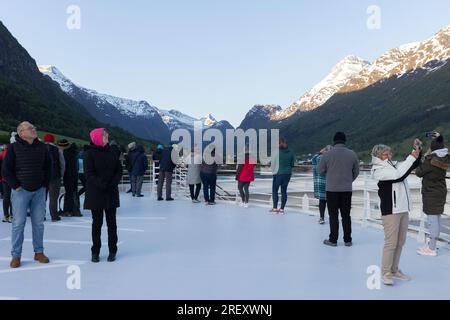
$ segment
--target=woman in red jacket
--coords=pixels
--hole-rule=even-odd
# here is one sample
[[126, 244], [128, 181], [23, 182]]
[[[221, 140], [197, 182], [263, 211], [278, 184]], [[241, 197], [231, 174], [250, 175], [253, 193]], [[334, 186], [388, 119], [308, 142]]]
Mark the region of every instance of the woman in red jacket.
[[256, 159], [251, 157], [247, 151], [245, 155], [245, 160], [244, 164], [239, 164], [237, 169], [236, 178], [238, 182], [238, 188], [242, 201], [240, 205], [246, 208], [248, 207], [249, 197], [249, 187], [251, 182], [255, 180], [254, 173], [254, 169], [256, 165]]

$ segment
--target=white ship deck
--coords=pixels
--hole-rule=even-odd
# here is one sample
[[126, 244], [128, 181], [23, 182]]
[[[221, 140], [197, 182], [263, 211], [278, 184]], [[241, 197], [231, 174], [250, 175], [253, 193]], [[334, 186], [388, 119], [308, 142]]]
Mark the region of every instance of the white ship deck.
[[[83, 218], [65, 218], [57, 223], [46, 222], [45, 237], [46, 254], [52, 259], [50, 265], [41, 265], [33, 261], [30, 221], [27, 221], [22, 268], [9, 269], [10, 251], [10, 224], [0, 224], [0, 298], [7, 299], [276, 299], [450, 299], [450, 252], [443, 247], [436, 259], [416, 255], [417, 240], [409, 237], [402, 258], [402, 269], [414, 279], [410, 282], [397, 282], [395, 286], [369, 290], [366, 284], [369, 276], [366, 272], [369, 266], [380, 264], [384, 232], [375, 228], [364, 228], [354, 222], [353, 229], [354, 247], [346, 248], [341, 242], [338, 248], [325, 247], [322, 242], [328, 235], [328, 225], [318, 226], [316, 217], [295, 213], [280, 216], [270, 215], [265, 208], [253, 207], [246, 209], [225, 202], [212, 207], [181, 200], [170, 202], [157, 202], [149, 197], [136, 199], [121, 193], [122, 207], [118, 210], [119, 245], [118, 260], [112, 264], [107, 262], [106, 228], [103, 233], [104, 240], [100, 264], [90, 263], [90, 215], [86, 211]], [[66, 285], [68, 277], [67, 268], [72, 265], [79, 265], [81, 272], [81, 290], [69, 290]]]

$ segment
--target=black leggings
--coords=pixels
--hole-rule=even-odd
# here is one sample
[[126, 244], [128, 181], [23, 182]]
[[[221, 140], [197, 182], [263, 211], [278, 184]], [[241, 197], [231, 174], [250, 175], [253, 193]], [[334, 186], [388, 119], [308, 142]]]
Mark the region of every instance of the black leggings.
[[319, 200], [319, 204], [320, 216], [321, 219], [324, 219], [325, 213], [327, 202], [327, 200]]
[[[197, 184], [190, 184], [189, 186], [191, 199], [194, 200], [198, 200], [198, 198], [200, 193], [201, 187], [201, 183]], [[195, 188], [195, 193], [194, 190], [194, 186]]]
[[249, 201], [249, 190], [250, 182], [240, 182], [239, 180], [238, 185], [238, 189], [243, 203], [248, 203]]

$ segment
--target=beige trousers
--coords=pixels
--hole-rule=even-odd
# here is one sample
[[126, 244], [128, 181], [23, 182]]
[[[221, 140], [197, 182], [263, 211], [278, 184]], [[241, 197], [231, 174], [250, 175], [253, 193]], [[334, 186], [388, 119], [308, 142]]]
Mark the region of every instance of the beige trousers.
[[402, 249], [406, 241], [409, 221], [409, 217], [408, 213], [403, 213], [399, 214], [395, 214], [384, 216], [382, 218], [385, 237], [382, 260], [382, 274], [385, 275], [390, 273], [395, 274], [399, 269], [399, 265]]

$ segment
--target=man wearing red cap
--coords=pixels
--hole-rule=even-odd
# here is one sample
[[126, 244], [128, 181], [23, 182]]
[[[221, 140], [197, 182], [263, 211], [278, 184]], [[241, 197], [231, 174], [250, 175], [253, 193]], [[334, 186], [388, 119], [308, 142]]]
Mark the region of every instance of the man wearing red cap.
[[48, 190], [49, 200], [49, 209], [52, 221], [52, 222], [56, 222], [62, 219], [58, 216], [57, 204], [60, 192], [61, 184], [61, 179], [64, 174], [65, 168], [65, 162], [63, 152], [55, 144], [55, 138], [53, 134], [48, 133], [44, 136], [44, 140], [47, 149], [50, 155], [51, 160], [52, 164], [51, 177]]

